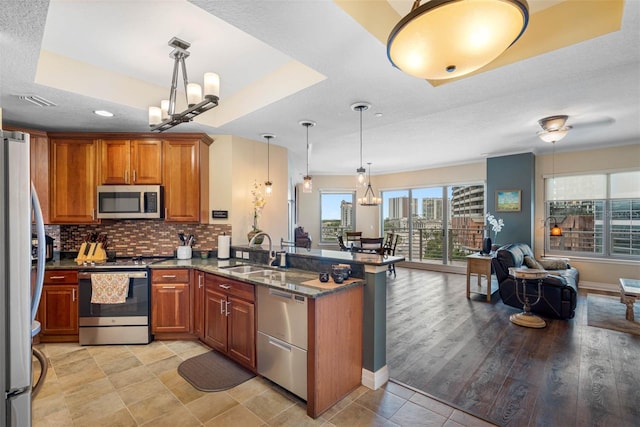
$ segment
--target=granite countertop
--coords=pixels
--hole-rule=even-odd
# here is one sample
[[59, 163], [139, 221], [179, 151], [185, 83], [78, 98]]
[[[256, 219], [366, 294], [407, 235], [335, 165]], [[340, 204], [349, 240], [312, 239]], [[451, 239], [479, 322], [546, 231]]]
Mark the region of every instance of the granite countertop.
[[[284, 251], [295, 256], [304, 258], [319, 259], [344, 263], [381, 266], [401, 262], [406, 259], [402, 256], [383, 256], [376, 253], [343, 251], [323, 249], [310, 249], [294, 247], [281, 248], [274, 244], [273, 250]], [[248, 251], [257, 250], [266, 250], [265, 246], [232, 245], [232, 249], [237, 250], [244, 250]]]
[[[310, 298], [315, 298], [355, 286], [364, 285], [364, 279], [358, 279], [350, 283], [342, 285], [332, 289], [319, 288], [303, 284], [304, 283], [318, 278], [318, 273], [294, 268], [288, 268], [268, 267], [262, 264], [257, 264], [238, 259], [220, 260], [213, 258], [193, 258], [188, 260], [169, 259], [152, 263], [147, 266], [152, 269], [186, 268], [190, 268], [209, 273], [225, 276], [257, 285], [265, 286], [276, 289], [284, 290]], [[88, 270], [99, 268], [100, 264], [93, 266], [79, 265], [72, 259], [56, 259], [46, 263], [46, 270], [66, 269], [75, 270]], [[231, 272], [225, 268], [242, 265], [250, 265], [273, 272], [266, 275], [259, 273], [249, 275]]]
[[[276, 289], [289, 291], [289, 292], [311, 298], [316, 298], [321, 296], [364, 284], [364, 279], [357, 279], [350, 283], [338, 286], [332, 289], [326, 289], [305, 285], [304, 283], [318, 278], [318, 273], [300, 269], [271, 267], [247, 262], [239, 259], [219, 260], [213, 258], [205, 259], [194, 258], [186, 260], [171, 259], [154, 263], [148, 266], [152, 269], [183, 268], [192, 268], [197, 270], [224, 276], [254, 284]], [[269, 271], [266, 275], [262, 273], [248, 274], [243, 274], [231, 272], [228, 267], [249, 265]]]

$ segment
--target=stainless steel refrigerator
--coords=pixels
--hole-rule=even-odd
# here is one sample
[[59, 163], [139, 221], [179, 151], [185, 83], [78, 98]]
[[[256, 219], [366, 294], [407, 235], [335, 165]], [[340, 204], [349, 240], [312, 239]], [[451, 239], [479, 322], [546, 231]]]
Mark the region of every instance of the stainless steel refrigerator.
[[[38, 201], [30, 180], [30, 142], [28, 134], [17, 132], [4, 132], [0, 131], [2, 145], [0, 153], [0, 337], [0, 383], [3, 387], [5, 401], [0, 414], [0, 426], [31, 426], [32, 334], [39, 330], [39, 324], [34, 320], [41, 293], [44, 270], [44, 228]], [[39, 243], [38, 250], [37, 278], [32, 290], [31, 276], [32, 266], [31, 256], [32, 203]]]

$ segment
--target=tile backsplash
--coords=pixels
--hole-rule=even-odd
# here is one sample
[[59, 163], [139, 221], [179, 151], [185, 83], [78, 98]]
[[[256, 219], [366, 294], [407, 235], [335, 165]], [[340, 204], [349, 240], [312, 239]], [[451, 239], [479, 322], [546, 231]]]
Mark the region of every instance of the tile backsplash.
[[176, 249], [180, 244], [178, 233], [183, 233], [187, 236], [194, 234], [196, 241], [192, 249], [199, 251], [217, 250], [218, 236], [222, 234], [231, 235], [231, 225], [209, 224], [187, 224], [167, 223], [162, 220], [123, 220], [105, 224], [59, 225], [49, 225], [45, 227], [47, 234], [54, 238], [54, 246], [56, 251], [72, 252], [77, 251], [88, 233], [108, 234], [108, 250], [115, 250], [118, 257], [139, 256], [173, 256]]

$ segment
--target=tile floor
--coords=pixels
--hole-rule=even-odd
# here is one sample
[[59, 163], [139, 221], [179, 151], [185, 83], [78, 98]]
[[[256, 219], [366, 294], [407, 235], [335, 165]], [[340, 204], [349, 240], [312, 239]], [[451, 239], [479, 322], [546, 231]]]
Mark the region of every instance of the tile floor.
[[[34, 427], [49, 426], [155, 426], [185, 427], [194, 426], [350, 426], [488, 426], [493, 425], [390, 381], [384, 388], [374, 391], [362, 386], [315, 420], [307, 416], [304, 402], [267, 380], [257, 377], [226, 391], [207, 393], [196, 390], [177, 373], [177, 366], [184, 360], [210, 350], [198, 342], [186, 341], [156, 341], [146, 346], [95, 346], [83, 347], [76, 344], [38, 344], [49, 359], [49, 370], [43, 387], [33, 403], [32, 414]], [[34, 361], [34, 376], [40, 373]]]

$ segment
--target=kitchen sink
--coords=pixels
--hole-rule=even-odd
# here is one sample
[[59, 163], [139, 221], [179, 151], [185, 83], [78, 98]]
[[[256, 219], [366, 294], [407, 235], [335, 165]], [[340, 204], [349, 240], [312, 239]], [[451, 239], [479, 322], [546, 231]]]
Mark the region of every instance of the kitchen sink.
[[259, 270], [257, 271], [253, 271], [245, 274], [248, 276], [255, 277], [271, 277], [275, 272], [271, 270]]
[[247, 274], [261, 272], [268, 272], [270, 273], [271, 271], [266, 269], [263, 267], [248, 265], [243, 265], [239, 266], [229, 267], [224, 268], [224, 270], [232, 273], [243, 274]]

